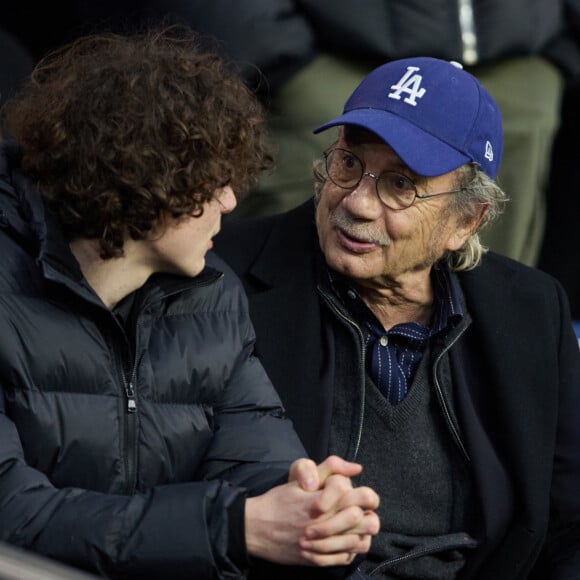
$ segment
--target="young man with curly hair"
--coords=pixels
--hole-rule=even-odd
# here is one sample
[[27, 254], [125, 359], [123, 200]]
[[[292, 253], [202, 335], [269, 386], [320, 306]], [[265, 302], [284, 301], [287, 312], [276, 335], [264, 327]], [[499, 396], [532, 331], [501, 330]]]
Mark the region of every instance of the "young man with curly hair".
[[361, 467], [330, 456], [318, 466], [308, 459], [262, 366], [253, 354], [254, 334], [241, 285], [228, 267], [210, 252], [222, 215], [234, 209], [237, 197], [272, 160], [263, 142], [263, 113], [253, 96], [217, 56], [199, 51], [190, 32], [176, 29], [129, 36], [104, 35], [82, 38], [41, 60], [24, 90], [2, 112], [3, 141], [0, 162], [0, 250], [3, 265], [0, 286], [0, 539], [103, 576], [130, 578], [240, 578], [267, 561], [288, 565], [272, 573], [279, 578], [291, 573], [302, 578], [346, 574], [356, 554], [367, 551], [378, 528], [378, 496], [368, 487], [353, 488], [350, 479]]

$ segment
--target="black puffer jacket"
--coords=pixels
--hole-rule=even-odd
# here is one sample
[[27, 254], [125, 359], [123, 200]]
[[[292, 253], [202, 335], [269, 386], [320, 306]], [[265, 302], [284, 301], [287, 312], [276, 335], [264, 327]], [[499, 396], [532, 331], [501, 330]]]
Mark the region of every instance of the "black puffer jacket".
[[242, 289], [232, 272], [215, 256], [207, 260], [212, 265], [195, 279], [173, 276], [154, 276], [134, 297], [132, 307], [117, 316], [105, 308], [84, 280], [78, 266], [35, 188], [0, 160], [0, 384], [0, 539], [111, 577], [162, 578], [239, 578], [246, 561], [243, 537], [244, 496], [258, 493], [285, 479], [290, 461], [305, 454], [259, 361], [252, 355], [254, 335]]

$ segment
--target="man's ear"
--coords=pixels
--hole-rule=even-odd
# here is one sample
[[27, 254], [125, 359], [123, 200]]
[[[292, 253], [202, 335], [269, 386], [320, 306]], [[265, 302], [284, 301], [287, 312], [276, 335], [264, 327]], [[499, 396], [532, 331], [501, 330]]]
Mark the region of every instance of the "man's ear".
[[477, 231], [489, 208], [489, 204], [485, 203], [480, 205], [476, 215], [463, 223], [458, 223], [455, 228], [450, 237], [448, 245], [449, 245], [448, 250], [453, 251], [459, 250], [473, 233]]

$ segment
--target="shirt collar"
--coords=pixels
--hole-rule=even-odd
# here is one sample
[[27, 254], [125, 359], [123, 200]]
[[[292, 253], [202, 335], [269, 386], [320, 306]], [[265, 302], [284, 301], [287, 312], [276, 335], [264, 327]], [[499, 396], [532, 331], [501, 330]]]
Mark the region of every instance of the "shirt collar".
[[457, 277], [451, 272], [446, 264], [442, 263], [436, 265], [432, 271], [432, 277], [434, 288], [434, 297], [433, 312], [431, 328], [431, 336], [456, 323], [462, 319], [464, 314], [461, 302], [461, 293]]

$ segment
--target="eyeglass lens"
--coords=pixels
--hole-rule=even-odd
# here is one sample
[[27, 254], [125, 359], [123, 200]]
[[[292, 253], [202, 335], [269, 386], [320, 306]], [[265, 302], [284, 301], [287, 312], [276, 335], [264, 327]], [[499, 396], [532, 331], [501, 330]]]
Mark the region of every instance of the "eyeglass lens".
[[404, 209], [412, 205], [416, 195], [416, 188], [412, 181], [404, 175], [395, 172], [385, 171], [379, 176], [369, 173], [365, 173], [362, 161], [350, 151], [336, 148], [325, 154], [326, 160], [326, 168], [328, 176], [333, 183], [342, 188], [349, 189], [357, 187], [360, 182], [365, 175], [375, 180], [378, 197], [388, 207], [392, 209]]

